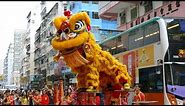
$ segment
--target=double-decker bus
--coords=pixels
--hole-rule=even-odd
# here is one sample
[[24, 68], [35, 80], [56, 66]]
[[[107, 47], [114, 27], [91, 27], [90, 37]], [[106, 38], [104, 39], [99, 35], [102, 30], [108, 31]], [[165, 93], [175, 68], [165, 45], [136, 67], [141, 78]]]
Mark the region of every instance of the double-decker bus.
[[157, 101], [156, 105], [157, 104], [171, 105], [173, 104], [182, 105], [185, 98], [185, 18], [169, 18], [155, 17], [142, 23], [127, 30], [113, 37], [111, 37], [99, 43], [103, 50], [109, 51], [113, 55], [122, 63], [126, 65], [129, 73], [133, 77], [132, 83], [132, 87], [137, 83], [139, 84], [142, 92], [144, 92], [147, 101]]

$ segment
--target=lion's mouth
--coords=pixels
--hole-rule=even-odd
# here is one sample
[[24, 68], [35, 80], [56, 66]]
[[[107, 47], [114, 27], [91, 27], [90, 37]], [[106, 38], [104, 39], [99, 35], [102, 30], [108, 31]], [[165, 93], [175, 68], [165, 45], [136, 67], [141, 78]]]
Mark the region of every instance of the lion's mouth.
[[66, 51], [62, 51], [62, 56], [63, 54], [64, 59], [66, 62], [68, 66], [73, 67], [79, 67], [85, 65], [89, 63], [89, 60], [86, 59], [86, 55], [84, 49], [83, 50], [83, 45], [80, 46], [75, 48], [67, 49], [64, 50]]
[[85, 58], [86, 58], [85, 52], [83, 48], [83, 45], [80, 45], [80, 46], [67, 49], [63, 50], [62, 54], [65, 55], [71, 54], [72, 53], [76, 51], [78, 51], [80, 54], [81, 55]]

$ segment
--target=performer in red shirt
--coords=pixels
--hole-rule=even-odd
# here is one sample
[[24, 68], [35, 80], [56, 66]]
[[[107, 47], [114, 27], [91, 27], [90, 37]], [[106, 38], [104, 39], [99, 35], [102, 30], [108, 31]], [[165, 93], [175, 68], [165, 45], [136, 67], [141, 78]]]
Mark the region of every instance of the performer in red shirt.
[[141, 92], [139, 86], [136, 86], [135, 89], [135, 93], [134, 100], [135, 102], [140, 101], [145, 101], [145, 97], [144, 93]]
[[36, 89], [34, 96], [33, 97], [34, 105], [40, 105], [41, 103], [42, 98], [41, 97], [40, 92], [37, 90]]
[[49, 97], [46, 93], [46, 90], [42, 90], [41, 101], [41, 105], [49, 105]]

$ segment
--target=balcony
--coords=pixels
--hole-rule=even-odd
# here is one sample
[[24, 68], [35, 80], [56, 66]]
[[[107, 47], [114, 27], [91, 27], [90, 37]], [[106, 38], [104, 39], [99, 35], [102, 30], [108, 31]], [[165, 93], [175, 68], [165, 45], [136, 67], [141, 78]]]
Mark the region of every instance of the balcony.
[[103, 1], [99, 3], [99, 8], [100, 6], [99, 10], [99, 14], [100, 18], [105, 19], [111, 20], [112, 19], [117, 19], [118, 15], [118, 12], [120, 12], [129, 7], [133, 5], [134, 5], [140, 1], [111, 1], [113, 2], [107, 1]]
[[185, 2], [183, 1], [173, 1], [171, 2], [170, 2], [158, 8], [152, 10], [146, 13], [142, 16], [139, 17], [134, 20], [127, 23], [121, 25], [116, 28], [119, 30], [126, 30], [134, 26], [144, 22], [152, 18], [157, 16], [162, 17], [184, 17], [185, 15], [184, 8], [181, 8], [185, 6]]

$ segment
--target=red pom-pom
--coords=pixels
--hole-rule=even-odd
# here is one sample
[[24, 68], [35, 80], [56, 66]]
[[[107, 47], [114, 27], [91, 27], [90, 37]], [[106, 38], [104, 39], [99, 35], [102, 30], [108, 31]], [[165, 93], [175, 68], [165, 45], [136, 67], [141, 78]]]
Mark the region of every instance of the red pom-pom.
[[64, 10], [64, 15], [68, 17], [72, 16], [71, 15], [71, 11], [67, 10], [65, 12]]
[[91, 30], [91, 26], [89, 25], [87, 25], [87, 30], [90, 31]]

